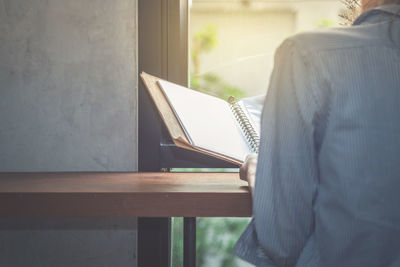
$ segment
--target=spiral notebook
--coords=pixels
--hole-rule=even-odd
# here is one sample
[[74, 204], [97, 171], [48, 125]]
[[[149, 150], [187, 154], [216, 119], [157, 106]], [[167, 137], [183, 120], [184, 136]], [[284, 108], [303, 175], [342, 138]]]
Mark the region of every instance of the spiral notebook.
[[253, 153], [257, 153], [259, 144], [259, 116], [253, 112], [250, 112], [246, 105], [246, 101], [236, 101], [232, 98], [227, 101], [193, 90], [175, 84], [144, 73], [141, 76], [156, 106], [170, 133], [173, 140], [176, 145], [184, 148], [194, 150], [241, 166], [247, 155]]

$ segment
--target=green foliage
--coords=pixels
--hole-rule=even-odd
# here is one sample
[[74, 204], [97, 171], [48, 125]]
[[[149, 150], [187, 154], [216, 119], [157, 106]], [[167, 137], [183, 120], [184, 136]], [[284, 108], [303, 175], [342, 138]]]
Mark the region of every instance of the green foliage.
[[327, 19], [323, 19], [320, 21], [315, 23], [316, 26], [321, 28], [325, 28], [337, 26], [335, 22]]
[[172, 218], [171, 236], [172, 238], [172, 262], [171, 266], [176, 267], [183, 267], [183, 218]]
[[194, 35], [191, 45], [191, 52], [192, 72], [190, 76], [190, 87], [193, 89], [227, 100], [230, 96], [234, 96], [236, 98], [240, 98], [245, 96], [245, 92], [241, 89], [226, 82], [220, 77], [217, 75], [212, 73], [208, 73], [201, 75], [199, 70], [200, 68], [200, 56], [205, 53], [212, 51], [216, 47], [218, 43], [217, 39], [218, 33], [215, 25], [210, 24], [206, 25]]
[[234, 267], [238, 266], [238, 258], [233, 253], [233, 248], [240, 235], [248, 223], [249, 219], [245, 218], [197, 218], [197, 266], [202, 267], [206, 267], [208, 258], [218, 259], [219, 264], [214, 267]]
[[[197, 262], [197, 267], [208, 267], [209, 265], [208, 259], [212, 259], [213, 263], [218, 262], [217, 265], [213, 265], [213, 267], [237, 267], [239, 260], [233, 253], [233, 248], [240, 235], [250, 220], [247, 218], [197, 218], [197, 240], [196, 244]], [[172, 266], [177, 267], [183, 266], [183, 258], [182, 254], [183, 248], [183, 218], [173, 218], [172, 233], [173, 238], [172, 249]]]
[[196, 50], [203, 52], [208, 52], [215, 48], [218, 45], [217, 36], [218, 35], [216, 26], [212, 24], [207, 24], [200, 30], [194, 35], [192, 46], [192, 52]]
[[191, 88], [205, 93], [211, 95], [213, 95], [222, 99], [227, 100], [230, 96], [234, 96], [236, 98], [241, 98], [245, 96], [245, 92], [243, 90], [224, 81], [218, 76], [212, 73], [207, 73], [203, 75], [197, 76], [193, 74], [190, 79]]
[[191, 60], [193, 67], [193, 72], [196, 76], [199, 72], [200, 64], [200, 55], [204, 53], [209, 52], [216, 47], [218, 43], [217, 38], [217, 30], [215, 25], [209, 24], [204, 26], [201, 30], [196, 33], [192, 39], [191, 46]]

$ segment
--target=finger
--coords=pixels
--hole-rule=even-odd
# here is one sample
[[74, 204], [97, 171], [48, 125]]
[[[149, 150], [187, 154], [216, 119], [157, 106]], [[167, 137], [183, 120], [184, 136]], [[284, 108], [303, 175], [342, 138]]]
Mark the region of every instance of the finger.
[[239, 171], [240, 179], [244, 181], [247, 181], [247, 176], [248, 168], [246, 163], [243, 165], [242, 166]]

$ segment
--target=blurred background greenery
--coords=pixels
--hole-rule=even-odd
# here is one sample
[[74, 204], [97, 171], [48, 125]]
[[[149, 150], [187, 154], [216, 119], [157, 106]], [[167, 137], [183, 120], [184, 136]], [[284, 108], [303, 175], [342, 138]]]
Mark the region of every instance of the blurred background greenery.
[[[198, 267], [212, 266], [213, 267], [237, 267], [250, 266], [238, 258], [233, 255], [233, 248], [241, 233], [245, 228], [249, 221], [249, 218], [197, 218], [196, 262]], [[183, 218], [173, 218], [172, 229], [172, 266], [176, 267], [183, 266], [183, 258], [182, 254], [183, 248]]]
[[200, 74], [200, 59], [201, 55], [212, 51], [218, 44], [218, 32], [216, 26], [212, 24], [207, 24], [193, 35], [191, 46], [191, 60], [192, 66], [190, 74], [190, 86], [191, 88], [220, 98], [226, 100], [231, 96], [237, 98], [241, 98], [245, 96], [245, 91], [242, 89], [227, 82], [222, 78], [216, 74], [211, 72]]

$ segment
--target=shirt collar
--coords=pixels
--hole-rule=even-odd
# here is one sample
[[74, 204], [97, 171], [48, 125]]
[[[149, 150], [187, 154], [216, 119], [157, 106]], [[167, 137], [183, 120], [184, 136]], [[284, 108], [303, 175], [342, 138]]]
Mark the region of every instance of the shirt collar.
[[375, 15], [380, 14], [388, 14], [388, 15], [400, 17], [400, 5], [396, 5], [383, 5], [373, 9], [367, 11], [363, 13], [354, 21], [353, 25], [357, 25], [361, 24], [371, 17], [375, 17]]

